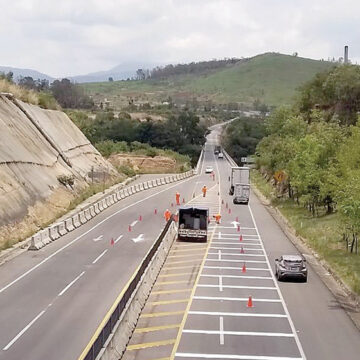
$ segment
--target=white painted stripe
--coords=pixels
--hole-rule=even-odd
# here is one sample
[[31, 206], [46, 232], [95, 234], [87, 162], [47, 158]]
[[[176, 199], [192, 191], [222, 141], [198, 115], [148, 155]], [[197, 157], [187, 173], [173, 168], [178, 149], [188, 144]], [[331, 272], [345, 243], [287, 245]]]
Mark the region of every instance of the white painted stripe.
[[223, 316], [244, 317], [253, 317], [274, 318], [287, 318], [287, 314], [279, 314], [267, 313], [263, 314], [259, 313], [244, 313], [224, 312], [218, 312], [198, 311], [189, 311], [189, 314], [194, 315], [200, 315], [219, 316]]
[[123, 236], [124, 235], [120, 235], [114, 242], [116, 244]]
[[135, 226], [138, 222], [138, 220], [133, 221], [130, 225], [131, 227]]
[[104, 250], [92, 263], [93, 264], [95, 264], [101, 257], [105, 255], [108, 250], [108, 249]]
[[[261, 257], [265, 257], [265, 255], [259, 254], [239, 254], [241, 253], [237, 254], [227, 253], [223, 253], [223, 255], [232, 256], [248, 256]], [[208, 255], [217, 255], [217, 253], [208, 253]], [[252, 250], [255, 251], [257, 250]]]
[[[217, 334], [218, 332], [220, 339], [220, 345], [224, 345], [224, 329], [223, 316], [220, 316], [219, 319], [219, 331], [216, 331]], [[183, 333], [188, 331], [185, 330], [181, 331], [183, 332]]]
[[223, 291], [223, 287], [222, 278], [223, 277], [219, 276], [219, 291], [222, 292]]
[[274, 279], [270, 276], [266, 277], [260, 276], [251, 276], [243, 275], [245, 276], [229, 275], [225, 275], [207, 274], [202, 274], [199, 276], [204, 277], [213, 277], [218, 278], [216, 277], [229, 278], [247, 279], [255, 279], [268, 280], [272, 280]]
[[58, 294], [59, 297], [63, 295], [73, 284], [85, 274], [85, 271], [84, 271], [79, 275], [71, 282]]
[[[225, 233], [221, 232], [221, 236], [226, 238], [227, 237], [236, 237], [238, 238], [240, 234], [241, 234], [246, 237], [254, 237], [258, 238], [260, 236], [257, 234], [243, 234], [242, 232], [230, 233]], [[217, 234], [218, 233], [215, 233], [215, 237]]]
[[219, 250], [218, 253], [218, 260], [221, 261], [221, 250]]
[[[236, 227], [234, 226], [218, 226], [218, 228], [223, 229], [235, 229], [236, 231], [237, 227], [236, 225]], [[241, 225], [240, 230], [240, 231], [247, 230], [256, 230], [256, 228], [248, 227], [242, 227]], [[216, 227], [211, 227], [214, 228]]]
[[[265, 290], [277, 290], [277, 288], [275, 287], [267, 287], [253, 286], [249, 286], [231, 285], [222, 285], [222, 288], [237, 289], [246, 289]], [[211, 288], [217, 288], [218, 286], [219, 285], [207, 284], [198, 284], [198, 287]]]
[[[222, 259], [221, 262], [233, 262], [244, 263], [245, 260], [229, 259]], [[246, 260], [246, 263], [267, 263], [266, 261], [256, 260]], [[206, 261], [220, 261], [217, 259], [211, 259], [207, 258]]]
[[45, 310], [43, 310], [24, 328], [3, 348], [4, 351], [8, 350], [28, 329], [45, 313]]
[[[220, 331], [214, 330], [197, 330], [185, 329], [181, 332], [186, 333], [199, 334], [220, 335], [220, 337], [226, 335], [247, 336], [254, 336], [275, 337], [282, 337], [293, 338], [295, 334], [291, 333], [282, 333], [260, 332], [252, 332], [230, 331], [224, 331], [220, 326]], [[221, 320], [224, 317], [220, 317]], [[220, 324], [221, 326], [221, 321]]]
[[[241, 267], [231, 267], [213, 266], [205, 266], [202, 268], [209, 269], [215, 269], [232, 270], [241, 270]], [[270, 271], [270, 269], [266, 268], [252, 268], [246, 267], [246, 270], [253, 271]]]
[[[35, 265], [2, 288], [0, 290], [0, 294], [16, 283], [31, 273], [45, 263], [67, 248], [79, 240], [104, 223], [113, 217], [124, 211], [145, 201], [171, 189], [189, 181], [194, 179], [194, 177], [191, 177], [181, 181], [179, 181], [175, 184], [164, 189], [126, 206], [106, 217], [106, 218], [99, 222], [88, 230], [77, 237], [44, 259], [39, 263]], [[195, 176], [198, 177], [199, 175]]]
[[242, 355], [220, 354], [212, 354], [190, 353], [184, 353], [176, 352], [175, 357], [180, 357], [196, 359], [219, 359], [246, 360], [305, 360], [304, 358], [300, 357], [290, 357], [270, 356], [266, 356], [246, 355]]
[[[255, 247], [260, 247], [262, 246], [259, 244], [244, 243], [239, 243], [239, 246], [237, 247], [227, 247], [221, 246], [223, 247], [215, 246], [210, 246], [210, 249], [223, 250], [237, 250], [237, 251], [241, 250], [242, 245], [241, 244], [248, 246]], [[243, 247], [245, 251], [248, 248]], [[228, 244], [231, 245], [235, 245], [233, 242], [232, 244]], [[248, 249], [251, 250], [256, 250], [258, 249]], [[229, 243], [223, 243], [225, 245]], [[258, 250], [263, 250], [261, 248]], [[218, 242], [217, 244], [219, 244]]]
[[295, 340], [299, 350], [302, 359], [306, 360], [306, 357], [300, 341], [297, 334], [296, 329], [291, 318], [285, 302], [281, 292], [278, 284], [273, 273], [267, 254], [266, 254], [262, 239], [258, 230], [258, 228], [251, 208], [249, 204], [248, 207], [255, 227], [265, 253], [265, 255], [266, 261], [270, 270], [270, 272], [274, 280], [275, 285], [280, 298], [282, 301], [283, 307], [286, 314], [287, 315], [290, 326], [295, 337]]
[[246, 243], [244, 242], [252, 243], [256, 243], [260, 244], [260, 239], [246, 238], [243, 235], [243, 240], [244, 241], [240, 242], [239, 236], [236, 237], [228, 238], [213, 238], [213, 240], [222, 240], [220, 241], [214, 241], [211, 243], [216, 244], [231, 244], [229, 245], [237, 244]]
[[[246, 297], [242, 298], [230, 297], [222, 297], [202, 296], [194, 296], [193, 299], [196, 300], [204, 300], [223, 301], [248, 301], [248, 298]], [[264, 302], [277, 303], [281, 303], [281, 300], [279, 299], [269, 299], [257, 298], [253, 298], [251, 299], [255, 302]]]

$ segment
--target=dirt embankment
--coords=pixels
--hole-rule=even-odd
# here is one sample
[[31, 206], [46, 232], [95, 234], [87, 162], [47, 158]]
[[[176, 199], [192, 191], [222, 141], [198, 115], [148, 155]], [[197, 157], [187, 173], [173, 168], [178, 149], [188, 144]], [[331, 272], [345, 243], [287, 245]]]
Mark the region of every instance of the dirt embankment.
[[0, 94], [0, 249], [8, 246], [54, 219], [66, 210], [71, 201], [76, 198], [81, 191], [98, 178], [103, 181], [105, 173], [115, 177], [117, 173], [110, 163], [105, 160], [82, 133], [62, 111], [45, 110], [33, 105], [22, 102], [8, 95]]
[[118, 168], [122, 166], [126, 166], [131, 167], [134, 171], [142, 173], [171, 173], [179, 171], [179, 165], [175, 160], [168, 157], [162, 156], [149, 157], [149, 156], [127, 154], [125, 153], [123, 154], [115, 154], [111, 155], [108, 159], [114, 166]]

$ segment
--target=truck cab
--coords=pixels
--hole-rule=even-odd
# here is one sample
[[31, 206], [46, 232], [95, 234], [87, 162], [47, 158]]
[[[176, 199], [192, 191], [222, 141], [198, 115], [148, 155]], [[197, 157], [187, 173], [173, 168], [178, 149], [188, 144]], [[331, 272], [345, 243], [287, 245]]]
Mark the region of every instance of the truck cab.
[[196, 241], [207, 242], [207, 232], [209, 213], [209, 209], [200, 207], [179, 207], [178, 226], [178, 241]]

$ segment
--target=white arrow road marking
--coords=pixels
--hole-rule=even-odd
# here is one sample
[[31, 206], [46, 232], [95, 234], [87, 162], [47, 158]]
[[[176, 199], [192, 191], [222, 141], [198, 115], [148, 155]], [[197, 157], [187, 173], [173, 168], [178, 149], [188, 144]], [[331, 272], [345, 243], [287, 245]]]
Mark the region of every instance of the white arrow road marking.
[[99, 237], [93, 239], [94, 243], [95, 242], [102, 240], [103, 236], [104, 235], [100, 235]]
[[143, 240], [144, 240], [144, 234], [141, 234], [137, 237], [132, 239], [135, 243], [139, 242]]
[[238, 225], [240, 225], [240, 223], [236, 221], [231, 221], [233, 222], [229, 222], [235, 227], [233, 228], [237, 228]]
[[123, 236], [124, 235], [120, 235], [114, 242], [116, 244]]
[[131, 227], [135, 226], [138, 222], [138, 220], [133, 221], [130, 225]]

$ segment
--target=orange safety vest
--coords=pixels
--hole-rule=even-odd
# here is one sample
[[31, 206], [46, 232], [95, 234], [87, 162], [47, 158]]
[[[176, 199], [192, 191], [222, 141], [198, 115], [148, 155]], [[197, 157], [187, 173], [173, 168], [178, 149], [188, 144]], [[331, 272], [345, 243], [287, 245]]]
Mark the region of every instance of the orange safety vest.
[[166, 212], [165, 210], [164, 216], [166, 221], [169, 221], [171, 217], [171, 212], [167, 210]]
[[219, 214], [215, 215], [215, 219], [217, 223], [219, 223], [221, 218], [221, 216], [222, 215]]
[[205, 185], [202, 189], [202, 191], [205, 195], [206, 194], [207, 188]]

